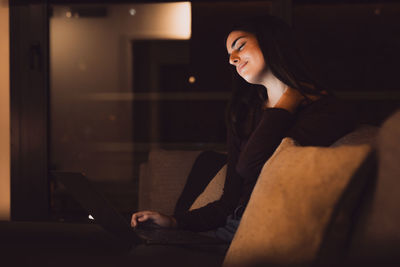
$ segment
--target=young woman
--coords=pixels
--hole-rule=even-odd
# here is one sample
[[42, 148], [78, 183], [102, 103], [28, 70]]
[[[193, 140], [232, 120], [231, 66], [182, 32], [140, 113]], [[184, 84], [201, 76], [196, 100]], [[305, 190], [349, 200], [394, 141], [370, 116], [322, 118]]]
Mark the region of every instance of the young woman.
[[353, 120], [348, 108], [320, 86], [307, 68], [296, 47], [290, 27], [276, 17], [264, 16], [247, 20], [240, 26], [234, 27], [226, 39], [226, 47], [229, 58], [229, 63], [233, 65], [239, 77], [246, 82], [234, 89], [228, 113], [228, 166], [223, 195], [219, 200], [196, 210], [177, 210], [173, 217], [153, 211], [142, 211], [133, 214], [131, 222], [132, 227], [149, 220], [163, 227], [181, 228], [196, 231], [206, 231], [215, 230], [216, 237], [228, 240], [232, 239], [262, 167], [273, 153], [284, 137], [292, 137], [299, 145], [327, 146], [353, 129]]

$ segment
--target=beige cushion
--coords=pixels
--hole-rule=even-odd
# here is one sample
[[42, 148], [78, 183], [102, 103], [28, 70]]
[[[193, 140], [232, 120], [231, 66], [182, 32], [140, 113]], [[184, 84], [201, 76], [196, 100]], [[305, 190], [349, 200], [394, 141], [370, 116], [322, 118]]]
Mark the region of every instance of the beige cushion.
[[219, 200], [223, 192], [224, 184], [226, 176], [226, 173], [227, 165], [224, 165], [210, 182], [202, 193], [199, 195], [190, 208], [190, 210], [196, 209], [204, 206], [211, 202], [218, 200]]
[[324, 231], [328, 223], [334, 207], [356, 169], [366, 157], [372, 148], [368, 144], [353, 146], [341, 146], [333, 148], [311, 147], [297, 147], [291, 138], [285, 138], [272, 156], [264, 166], [260, 175], [238, 229], [225, 258], [224, 266], [263, 266], [267, 264], [286, 265], [310, 263], [315, 257], [322, 240]]

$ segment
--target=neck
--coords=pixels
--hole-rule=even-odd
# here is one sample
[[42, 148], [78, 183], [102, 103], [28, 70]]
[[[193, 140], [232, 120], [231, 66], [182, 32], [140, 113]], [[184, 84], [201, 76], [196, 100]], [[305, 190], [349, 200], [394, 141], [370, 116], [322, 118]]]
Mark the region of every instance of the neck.
[[266, 88], [268, 97], [266, 104], [267, 107], [273, 107], [279, 100], [285, 91], [287, 90], [288, 86], [281, 81], [275, 76], [270, 72], [265, 76], [265, 78], [262, 83], [262, 85]]

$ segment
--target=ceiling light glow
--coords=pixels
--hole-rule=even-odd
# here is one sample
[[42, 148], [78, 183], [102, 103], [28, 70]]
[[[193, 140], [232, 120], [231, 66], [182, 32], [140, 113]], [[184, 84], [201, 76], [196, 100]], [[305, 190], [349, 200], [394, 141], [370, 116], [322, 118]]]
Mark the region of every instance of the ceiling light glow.
[[133, 16], [136, 14], [136, 10], [133, 8], [132, 7], [129, 11], [130, 15]]

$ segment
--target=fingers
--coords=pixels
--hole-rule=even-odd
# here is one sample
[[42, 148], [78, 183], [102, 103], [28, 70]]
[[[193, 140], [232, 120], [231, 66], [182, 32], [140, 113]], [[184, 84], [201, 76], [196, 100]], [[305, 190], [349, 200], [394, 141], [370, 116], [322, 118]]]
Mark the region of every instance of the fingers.
[[139, 220], [137, 221], [142, 222], [146, 221], [151, 217], [147, 214], [145, 214], [137, 219]]
[[131, 226], [133, 227], [137, 227], [138, 223], [138, 219], [143, 216], [143, 212], [136, 212], [138, 213], [134, 213], [132, 216], [131, 221]]
[[131, 227], [136, 227], [137, 225], [137, 213], [134, 213], [131, 218]]
[[136, 213], [135, 212], [132, 216], [131, 221], [131, 227], [137, 227], [137, 226], [140, 222], [144, 222], [148, 220], [153, 218], [155, 212], [149, 211], [141, 211]]
[[131, 221], [131, 225], [132, 227], [136, 227], [138, 224], [138, 219], [143, 216], [142, 213], [143, 212], [136, 212], [138, 213], [134, 213], [132, 216]]

